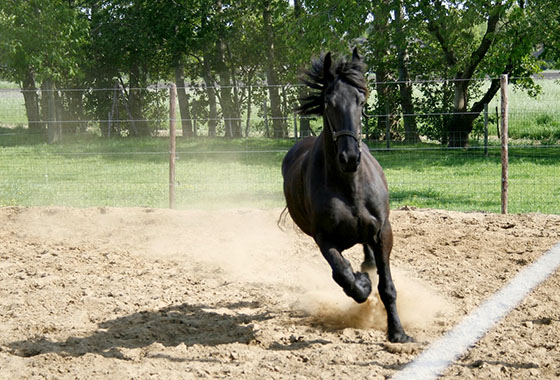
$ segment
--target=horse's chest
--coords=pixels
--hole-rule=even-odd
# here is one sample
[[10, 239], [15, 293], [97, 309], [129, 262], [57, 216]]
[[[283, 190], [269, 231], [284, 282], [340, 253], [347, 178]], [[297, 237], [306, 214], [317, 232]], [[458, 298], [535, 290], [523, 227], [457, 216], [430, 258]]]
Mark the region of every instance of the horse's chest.
[[372, 238], [375, 233], [377, 223], [377, 219], [372, 215], [364, 204], [357, 202], [349, 203], [337, 197], [333, 197], [324, 206], [323, 212], [320, 213], [320, 219], [321, 229], [327, 231], [334, 239], [347, 241], [353, 244], [364, 242]]

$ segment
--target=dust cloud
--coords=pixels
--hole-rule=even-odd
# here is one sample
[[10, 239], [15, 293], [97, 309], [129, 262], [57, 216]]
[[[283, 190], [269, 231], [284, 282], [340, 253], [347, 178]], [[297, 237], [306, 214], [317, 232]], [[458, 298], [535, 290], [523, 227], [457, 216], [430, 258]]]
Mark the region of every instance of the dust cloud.
[[[386, 329], [386, 311], [376, 291], [378, 281], [376, 272], [370, 273], [374, 290], [366, 303], [358, 304], [344, 294], [340, 287], [332, 280], [330, 267], [322, 257], [314, 241], [292, 226], [290, 221], [283, 221], [284, 228], [278, 228], [277, 223], [280, 211], [230, 210], [226, 211], [198, 213], [194, 224], [187, 220], [176, 220], [176, 228], [188, 230], [188, 241], [180, 237], [179, 230], [169, 237], [158, 233], [145, 253], [149, 255], [160, 254], [165, 251], [174, 251], [176, 258], [198, 261], [215, 267], [226, 278], [231, 281], [265, 284], [282, 288], [283, 300], [293, 309], [307, 314], [317, 322], [338, 328]], [[419, 280], [412, 278], [410, 274], [394, 267], [393, 272], [398, 294], [397, 305], [403, 326], [417, 328], [433, 322], [434, 318], [450, 311], [449, 304]], [[358, 268], [362, 255], [360, 246], [347, 251], [347, 257], [354, 259], [354, 268]]]
[[[128, 209], [126, 214], [112, 208], [82, 209], [47, 208], [38, 213], [27, 213], [21, 216], [33, 234], [51, 239], [56, 238], [74, 244], [93, 244], [100, 249], [121, 249], [153, 259], [171, 260], [187, 270], [201, 270], [208, 273], [218, 282], [234, 281], [244, 283], [255, 283], [270, 287], [282, 294], [282, 300], [288, 308], [307, 314], [316, 322], [337, 328], [386, 329], [386, 316], [384, 307], [376, 292], [377, 282], [377, 273], [370, 273], [374, 290], [366, 303], [358, 304], [344, 294], [332, 279], [330, 267], [322, 257], [313, 240], [291, 226], [290, 222], [284, 221], [284, 228], [280, 229], [277, 224], [281, 210], [260, 210], [250, 209], [173, 211], [141, 208]], [[397, 305], [403, 325], [407, 327], [419, 327], [432, 322], [437, 315], [448, 311], [449, 305], [425, 284], [393, 266], [393, 274], [398, 293]], [[344, 253], [346, 257], [352, 261], [354, 268], [358, 268], [362, 255], [360, 247], [356, 247]], [[57, 214], [65, 216], [58, 219]], [[45, 223], [46, 216], [50, 221]]]
[[[316, 322], [337, 328], [349, 328], [386, 330], [387, 325], [385, 308], [376, 289], [378, 278], [376, 272], [368, 272], [372, 283], [372, 293], [366, 302], [362, 304], [358, 304], [348, 297], [339, 288], [328, 291], [311, 291], [302, 295], [296, 305], [315, 319]], [[397, 307], [402, 324], [405, 328], [421, 328], [432, 323], [436, 317], [445, 315], [453, 311], [452, 305], [441, 296], [437, 294], [421, 281], [413, 278], [407, 273], [393, 266], [392, 270], [395, 285], [397, 289]]]

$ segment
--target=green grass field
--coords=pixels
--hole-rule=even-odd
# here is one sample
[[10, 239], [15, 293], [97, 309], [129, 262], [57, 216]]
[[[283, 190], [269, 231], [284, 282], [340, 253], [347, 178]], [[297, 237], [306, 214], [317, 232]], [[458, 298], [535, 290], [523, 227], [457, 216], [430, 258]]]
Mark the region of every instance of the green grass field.
[[[95, 137], [66, 139], [65, 144], [49, 145], [38, 143], [13, 145], [0, 148], [0, 206], [19, 205], [63, 205], [77, 207], [115, 206], [122, 207], [168, 207], [168, 140], [163, 138], [105, 140]], [[238, 140], [210, 139], [180, 140], [177, 145], [177, 187], [176, 204], [178, 208], [280, 207], [284, 206], [280, 165], [285, 152], [294, 142], [259, 139]], [[384, 168], [389, 183], [393, 209], [404, 205], [464, 211], [500, 212], [500, 151], [491, 148], [487, 158], [481, 150], [443, 150], [425, 145], [421, 148], [373, 152]], [[560, 214], [560, 148], [511, 148], [510, 153], [510, 196], [509, 211], [513, 213], [539, 212]]]
[[[531, 140], [546, 144], [547, 143], [557, 143], [560, 138], [560, 79], [536, 79], [535, 82], [542, 90], [540, 94], [535, 97], [530, 97], [524, 92], [516, 89], [510, 84], [508, 94], [509, 122], [509, 135], [511, 139], [526, 140]], [[489, 111], [490, 115], [495, 114], [496, 106], [499, 108], [500, 103], [499, 96], [496, 96], [489, 105]], [[495, 125], [489, 128], [490, 136], [497, 136]]]

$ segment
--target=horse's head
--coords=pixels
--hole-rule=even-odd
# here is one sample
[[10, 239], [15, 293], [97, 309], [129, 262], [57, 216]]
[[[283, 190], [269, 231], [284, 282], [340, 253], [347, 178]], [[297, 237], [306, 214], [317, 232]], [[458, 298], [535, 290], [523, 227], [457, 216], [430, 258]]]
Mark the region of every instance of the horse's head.
[[324, 137], [328, 144], [333, 144], [337, 164], [342, 172], [355, 172], [360, 164], [361, 152], [361, 119], [363, 107], [367, 98], [367, 88], [364, 73], [365, 66], [356, 49], [354, 49], [351, 60], [333, 62], [330, 53], [324, 55], [321, 59], [314, 61], [312, 69], [307, 72], [308, 79], [304, 81], [307, 85], [321, 91], [304, 99], [299, 109], [300, 113], [307, 114], [322, 114], [324, 122]]

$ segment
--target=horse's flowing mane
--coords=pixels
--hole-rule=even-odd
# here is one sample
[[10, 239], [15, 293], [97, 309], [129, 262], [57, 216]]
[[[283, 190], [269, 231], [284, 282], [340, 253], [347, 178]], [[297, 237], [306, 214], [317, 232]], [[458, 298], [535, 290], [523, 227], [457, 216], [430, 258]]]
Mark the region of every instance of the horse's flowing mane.
[[[349, 61], [339, 59], [331, 64], [330, 53], [326, 54], [322, 54], [319, 58], [314, 59], [310, 69], [304, 71], [304, 75], [299, 79], [306, 85], [315, 91], [300, 99], [300, 105], [296, 108], [296, 112], [303, 115], [322, 115], [324, 111], [324, 100], [325, 92], [328, 87], [334, 80], [339, 79], [356, 88], [365, 93], [367, 98], [368, 89], [364, 74], [366, 66], [361, 59], [353, 59]], [[328, 69], [324, 66], [327, 61]]]

